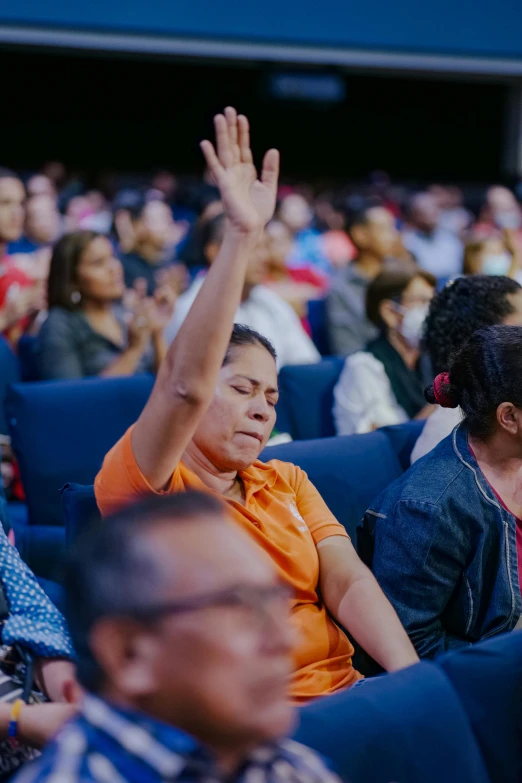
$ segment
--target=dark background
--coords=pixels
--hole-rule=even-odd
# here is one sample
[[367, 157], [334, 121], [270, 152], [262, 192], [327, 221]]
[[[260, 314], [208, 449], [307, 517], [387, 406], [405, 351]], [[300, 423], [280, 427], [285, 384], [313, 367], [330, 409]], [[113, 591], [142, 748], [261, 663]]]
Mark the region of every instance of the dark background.
[[3, 109], [1, 164], [25, 170], [55, 158], [94, 174], [105, 168], [138, 171], [160, 166], [182, 173], [197, 173], [202, 169], [198, 141], [211, 132], [211, 115], [230, 103], [249, 116], [252, 124], [254, 147], [259, 151], [275, 145], [282, 151], [283, 175], [303, 180], [332, 178], [337, 180], [356, 179], [379, 167], [388, 171], [393, 177], [415, 181], [430, 180], [485, 182], [502, 178], [502, 148], [508, 87], [500, 84], [371, 75], [345, 71], [346, 97], [342, 104], [329, 108], [270, 100], [262, 89], [270, 64], [207, 64], [145, 59], [127, 54], [124, 58], [14, 50], [0, 52]]

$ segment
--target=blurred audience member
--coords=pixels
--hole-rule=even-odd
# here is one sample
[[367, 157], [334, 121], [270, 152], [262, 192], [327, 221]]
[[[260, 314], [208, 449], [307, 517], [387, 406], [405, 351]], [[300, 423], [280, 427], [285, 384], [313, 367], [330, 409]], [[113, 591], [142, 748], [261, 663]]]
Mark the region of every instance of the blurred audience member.
[[455, 431], [382, 493], [366, 514], [360, 532], [360, 549], [386, 595], [393, 605], [420, 657], [434, 658], [444, 652], [466, 647], [483, 639], [515, 629], [521, 616], [522, 556], [522, 503], [519, 478], [522, 472], [521, 412], [522, 408], [522, 326], [495, 325], [475, 332], [453, 357], [447, 370], [436, 377], [432, 387], [426, 390], [426, 400], [448, 408], [461, 407], [464, 417]]
[[479, 222], [476, 227], [478, 232], [485, 230], [496, 231], [505, 229], [509, 229], [519, 232], [522, 230], [522, 210], [512, 191], [505, 187], [501, 186], [491, 186], [487, 192], [485, 202], [482, 208]]
[[421, 341], [424, 322], [435, 290], [436, 279], [424, 271], [388, 270], [382, 272], [370, 285], [367, 292], [366, 309], [367, 318], [379, 329], [379, 337], [367, 345], [366, 350], [349, 356], [334, 391], [334, 417], [337, 433], [343, 435], [366, 433], [383, 426], [398, 424], [413, 418], [421, 418], [428, 415], [423, 389], [428, 379], [423, 377], [419, 365]]
[[144, 198], [140, 198], [133, 205], [129, 205], [128, 210], [132, 232], [132, 249], [122, 254], [121, 259], [123, 265], [126, 288], [133, 288], [137, 280], [142, 279], [147, 282], [147, 295], [151, 297], [158, 284], [158, 272], [171, 265], [176, 235], [175, 226], [170, 208], [163, 201], [157, 200], [148, 201]]
[[63, 162], [54, 160], [55, 161], [48, 161], [41, 167], [41, 174], [48, 178], [53, 184], [56, 190], [59, 191], [61, 187], [65, 184], [67, 173], [66, 168]]
[[43, 379], [61, 379], [91, 376], [109, 376], [130, 375], [141, 372], [156, 372], [165, 353], [163, 330], [171, 318], [173, 307], [173, 296], [169, 287], [156, 290], [154, 297], [146, 297], [144, 290], [134, 303], [134, 311], [130, 319], [119, 304], [125, 292], [122, 265], [114, 255], [108, 238], [90, 231], [82, 231], [64, 236], [55, 246], [52, 257], [48, 288], [49, 314], [38, 335], [38, 348], [40, 372]]
[[321, 240], [324, 252], [333, 268], [345, 267], [356, 255], [356, 249], [346, 233], [346, 218], [344, 202], [339, 203], [340, 200], [335, 198], [334, 194], [324, 193], [316, 199], [314, 205], [316, 222], [322, 233]]
[[344, 269], [339, 270], [333, 275], [330, 293], [327, 300], [327, 306], [330, 340], [333, 353], [345, 356], [363, 348], [369, 342], [378, 336], [378, 329], [366, 316], [366, 296], [368, 287], [373, 279], [379, 275], [386, 260], [392, 257], [399, 236], [393, 216], [386, 208], [370, 203], [352, 216], [349, 229], [350, 238], [357, 249], [357, 257]]
[[[267, 262], [268, 258], [266, 238], [262, 237], [251, 253], [245, 279], [241, 303], [235, 317], [236, 322], [247, 325], [269, 339], [277, 351], [278, 365], [314, 363], [320, 361], [320, 355], [310, 338], [306, 333], [294, 309], [279, 295], [263, 284], [268, 272]], [[169, 344], [173, 341], [204, 283], [206, 274], [202, 273], [196, 279], [187, 292], [179, 297], [172, 320], [166, 331], [166, 339]], [[202, 231], [202, 243], [205, 259], [209, 266], [213, 263], [221, 248], [225, 231], [225, 216], [221, 214], [204, 224]]]
[[401, 209], [399, 201], [392, 185], [391, 179], [387, 172], [380, 170], [376, 170], [370, 174], [369, 178], [368, 197], [376, 199], [398, 219], [401, 217]]
[[309, 265], [288, 267], [285, 260], [292, 245], [292, 237], [286, 225], [280, 221], [274, 220], [266, 227], [266, 275], [263, 282], [292, 306], [302, 320], [306, 318], [308, 301], [324, 297], [329, 287], [329, 278]]
[[428, 193], [433, 196], [436, 200], [440, 210], [439, 223], [440, 228], [461, 237], [471, 224], [473, 217], [471, 213], [464, 207], [462, 191], [457, 187], [451, 186], [433, 185], [428, 189]]
[[411, 252], [420, 267], [439, 278], [446, 278], [462, 273], [463, 253], [462, 242], [452, 233], [440, 227], [440, 210], [437, 200], [433, 194], [426, 192], [415, 195], [411, 200], [408, 209], [408, 227], [403, 233], [404, 246]]
[[57, 196], [57, 191], [55, 182], [48, 176], [44, 174], [35, 174], [29, 178], [26, 185], [26, 189], [28, 198], [31, 198], [35, 196], [47, 196], [51, 198], [56, 202]]
[[[450, 366], [451, 359], [469, 339], [473, 333], [486, 327], [498, 324], [522, 326], [522, 287], [516, 282], [506, 277], [486, 276], [477, 276], [457, 278], [436, 295], [431, 304], [425, 325], [424, 344], [431, 361], [433, 376], [438, 375]], [[460, 408], [446, 408], [438, 406], [425, 424], [412, 452], [411, 461], [415, 462], [429, 452], [451, 433], [454, 428], [461, 420]]]
[[328, 273], [330, 269], [330, 265], [324, 251], [320, 232], [312, 226], [314, 215], [313, 209], [303, 195], [291, 193], [283, 198], [279, 210], [279, 218], [287, 227], [293, 237], [293, 245], [289, 256], [286, 260], [290, 266], [295, 265], [302, 266], [309, 263], [322, 271]]
[[41, 294], [38, 287], [28, 274], [15, 263], [7, 254], [9, 244], [19, 241], [23, 231], [25, 211], [25, 192], [22, 182], [14, 172], [0, 167], [0, 330], [14, 346], [30, 324], [41, 303]]
[[242, 532], [228, 523], [222, 503], [208, 495], [189, 493], [147, 501], [89, 530], [76, 548], [66, 579], [67, 613], [78, 657], [78, 677], [87, 691], [79, 717], [69, 724], [23, 777], [26, 783], [63, 780], [72, 783], [168, 781], [248, 783], [335, 783], [336, 779], [313, 752], [283, 738], [294, 729], [295, 713], [287, 697], [287, 684], [292, 668], [293, 635], [289, 621], [289, 592], [268, 560]]
[[518, 245], [515, 232], [511, 229], [505, 229], [501, 232], [493, 233], [488, 235], [471, 237], [465, 244], [464, 261], [464, 266], [463, 270], [465, 275], [474, 275], [479, 274], [501, 276], [507, 276], [517, 279], [522, 275], [521, 263], [522, 253]]
[[45, 194], [30, 197], [26, 202], [24, 235], [17, 241], [10, 243], [7, 250], [11, 254], [24, 254], [31, 253], [43, 247], [48, 247], [54, 243], [59, 236], [61, 228], [61, 220], [55, 197]]

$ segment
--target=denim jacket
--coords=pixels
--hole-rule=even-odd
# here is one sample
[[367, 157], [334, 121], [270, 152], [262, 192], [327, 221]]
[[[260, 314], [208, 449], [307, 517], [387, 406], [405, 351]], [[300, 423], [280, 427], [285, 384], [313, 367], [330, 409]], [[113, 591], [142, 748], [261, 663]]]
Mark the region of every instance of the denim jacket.
[[382, 494], [367, 512], [358, 531], [359, 554], [370, 568], [397, 612], [420, 657], [433, 657], [445, 651], [474, 643], [514, 628], [522, 612], [522, 603], [519, 584], [515, 517], [502, 507], [482, 473], [469, 447], [466, 425], [461, 423], [436, 449], [420, 460]]

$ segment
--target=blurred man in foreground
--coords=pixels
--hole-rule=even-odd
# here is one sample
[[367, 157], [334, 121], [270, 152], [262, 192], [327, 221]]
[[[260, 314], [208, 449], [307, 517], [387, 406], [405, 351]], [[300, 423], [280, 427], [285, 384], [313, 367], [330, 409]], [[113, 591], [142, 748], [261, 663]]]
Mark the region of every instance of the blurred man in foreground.
[[289, 590], [279, 582], [269, 559], [235, 525], [229, 524], [219, 501], [205, 494], [187, 492], [148, 500], [94, 526], [83, 536], [70, 563], [67, 578], [68, 618], [78, 658], [78, 678], [87, 691], [81, 716], [67, 725], [23, 778], [24, 783], [58, 780], [86, 783], [124, 780], [133, 783], [169, 780], [190, 783], [246, 782], [275, 783], [333, 783], [336, 779], [310, 750], [281, 738], [292, 729], [294, 716], [286, 692], [292, 669], [291, 653], [294, 641], [289, 620]]

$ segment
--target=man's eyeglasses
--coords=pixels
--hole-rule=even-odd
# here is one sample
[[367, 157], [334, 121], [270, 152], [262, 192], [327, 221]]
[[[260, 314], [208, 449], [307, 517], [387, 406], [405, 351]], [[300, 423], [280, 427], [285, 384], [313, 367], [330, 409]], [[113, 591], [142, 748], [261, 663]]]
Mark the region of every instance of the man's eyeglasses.
[[133, 608], [124, 613], [144, 622], [154, 622], [165, 616], [187, 613], [215, 607], [235, 607], [251, 611], [256, 616], [264, 621], [272, 616], [271, 612], [277, 606], [287, 608], [294, 592], [288, 585], [280, 584], [264, 587], [257, 587], [250, 585], [238, 585], [225, 590], [191, 597], [178, 602], [168, 602]]

